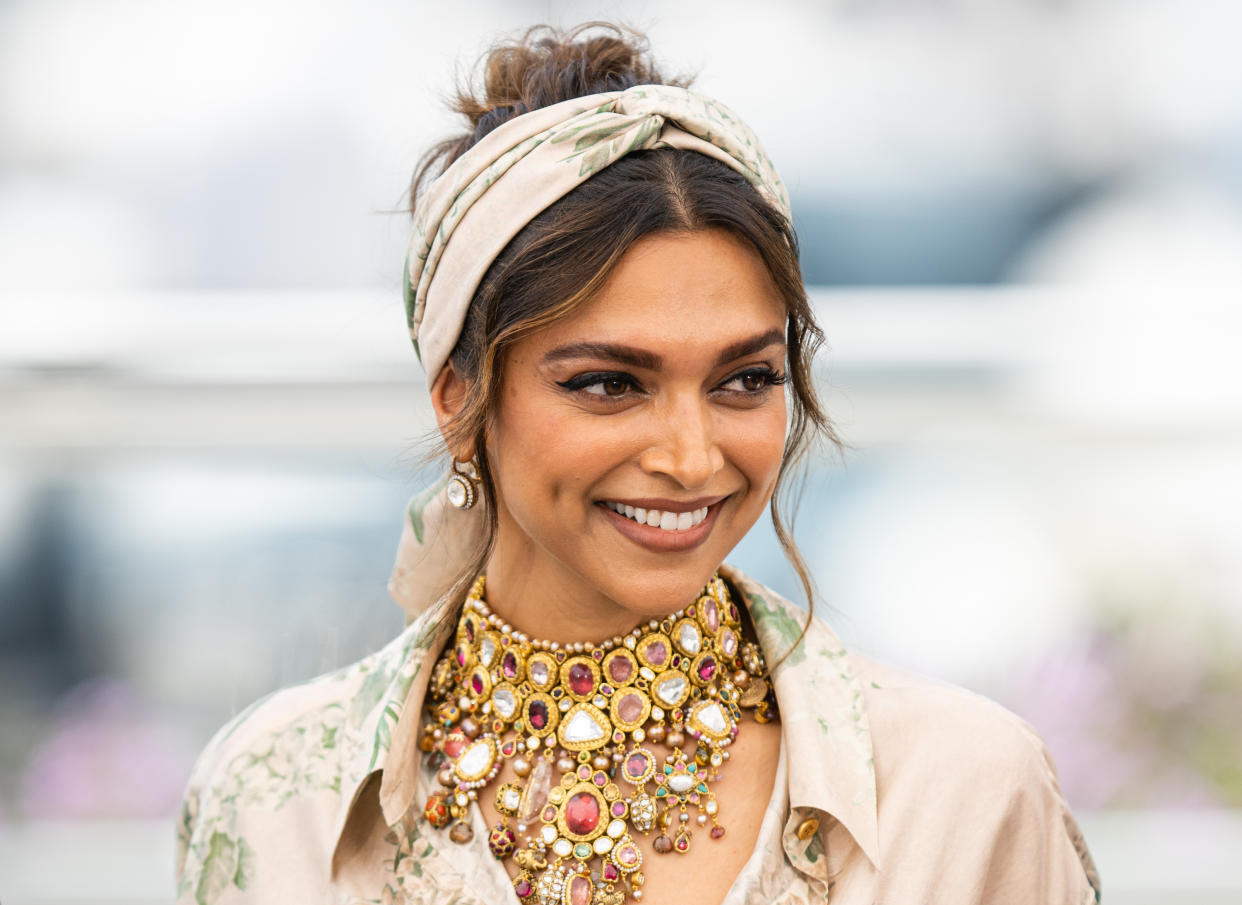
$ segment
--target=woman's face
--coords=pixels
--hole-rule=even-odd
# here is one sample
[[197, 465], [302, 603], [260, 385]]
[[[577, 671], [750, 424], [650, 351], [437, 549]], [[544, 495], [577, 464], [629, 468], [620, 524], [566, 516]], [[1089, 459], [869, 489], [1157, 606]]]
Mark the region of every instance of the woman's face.
[[756, 251], [722, 230], [645, 237], [628, 251], [602, 290], [572, 315], [514, 344], [504, 366], [502, 396], [487, 446], [499, 496], [497, 550], [488, 568], [489, 586], [508, 593], [601, 612], [616, 608], [634, 615], [664, 614], [688, 604], [764, 510], [777, 480], [785, 437], [785, 307]]

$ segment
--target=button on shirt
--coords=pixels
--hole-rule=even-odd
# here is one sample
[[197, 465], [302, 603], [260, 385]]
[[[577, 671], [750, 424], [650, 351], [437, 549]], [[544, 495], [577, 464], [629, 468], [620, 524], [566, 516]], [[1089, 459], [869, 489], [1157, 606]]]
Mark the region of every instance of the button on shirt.
[[[772, 675], [782, 725], [781, 761], [756, 845], [723, 903], [870, 905], [874, 903], [1004, 903], [1008, 905], [1099, 902], [1099, 882], [1080, 832], [1061, 795], [1050, 756], [1033, 729], [1003, 708], [969, 692], [898, 672], [846, 651], [818, 618]], [[481, 813], [473, 808], [474, 840], [459, 846], [421, 819], [422, 804], [436, 782], [417, 746], [423, 698], [431, 669], [455, 625], [456, 609], [443, 600], [423, 613], [386, 647], [356, 664], [261, 700], [224, 727], [201, 754], [188, 786], [178, 828], [178, 902], [184, 905], [232, 905], [236, 903], [423, 903], [473, 905], [519, 902], [502, 865], [488, 853]], [[727, 565], [720, 570], [748, 611], [769, 663], [788, 652], [801, 632], [806, 613]]]

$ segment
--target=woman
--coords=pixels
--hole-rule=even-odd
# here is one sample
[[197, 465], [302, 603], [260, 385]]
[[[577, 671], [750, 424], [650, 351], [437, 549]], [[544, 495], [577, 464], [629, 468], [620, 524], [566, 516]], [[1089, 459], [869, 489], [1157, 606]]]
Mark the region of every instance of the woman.
[[484, 96], [458, 98], [472, 131], [433, 149], [412, 187], [416, 228], [406, 269], [407, 314], [452, 466], [448, 477], [411, 505], [391, 589], [413, 620], [401, 637], [359, 664], [260, 702], [221, 731], [204, 753], [188, 788], [180, 835], [181, 902], [522, 902], [615, 905], [628, 901], [699, 902], [1097, 902], [1099, 885], [1042, 743], [1023, 722], [982, 698], [900, 674], [845, 652], [827, 627], [723, 562], [766, 507], [811, 599], [806, 572], [781, 518], [777, 489], [816, 432], [834, 439], [809, 377], [818, 334], [801, 281], [785, 190], [754, 136], [726, 107], [660, 78], [637, 37], [605, 26], [563, 34], [540, 29], [488, 55]]

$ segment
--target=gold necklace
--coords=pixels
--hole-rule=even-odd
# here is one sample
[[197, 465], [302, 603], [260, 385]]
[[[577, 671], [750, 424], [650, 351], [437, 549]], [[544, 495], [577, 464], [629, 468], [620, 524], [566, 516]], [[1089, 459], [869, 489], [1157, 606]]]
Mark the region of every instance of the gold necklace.
[[[739, 613], [725, 582], [716, 574], [692, 606], [602, 642], [564, 645], [530, 638], [491, 613], [484, 600], [484, 576], [478, 577], [463, 607], [453, 644], [440, 657], [430, 679], [421, 747], [433, 761], [442, 788], [427, 799], [423, 815], [435, 828], [449, 827], [450, 840], [464, 845], [473, 838], [468, 809], [510, 758], [519, 781], [501, 784], [494, 801], [501, 820], [489, 831], [488, 848], [499, 861], [512, 857], [519, 870], [512, 883], [520, 899], [540, 905], [622, 905], [627, 896], [643, 899], [642, 853], [632, 834], [659, 830], [652, 847], [659, 854], [691, 850], [690, 808], [714, 840], [724, 836], [712, 784], [718, 780], [745, 709], [752, 709], [756, 720], [767, 723], [775, 714], [775, 702], [759, 646], [742, 638]], [[660, 762], [647, 743], [666, 743], [673, 751]]]

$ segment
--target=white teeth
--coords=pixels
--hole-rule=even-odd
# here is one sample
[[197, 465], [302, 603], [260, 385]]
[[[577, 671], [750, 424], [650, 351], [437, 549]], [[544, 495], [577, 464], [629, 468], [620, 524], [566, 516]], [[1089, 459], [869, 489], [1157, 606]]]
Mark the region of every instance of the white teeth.
[[650, 510], [610, 501], [605, 503], [610, 509], [639, 523], [669, 531], [685, 531], [702, 523], [708, 514], [709, 506], [686, 512], [670, 512], [652, 509]]

